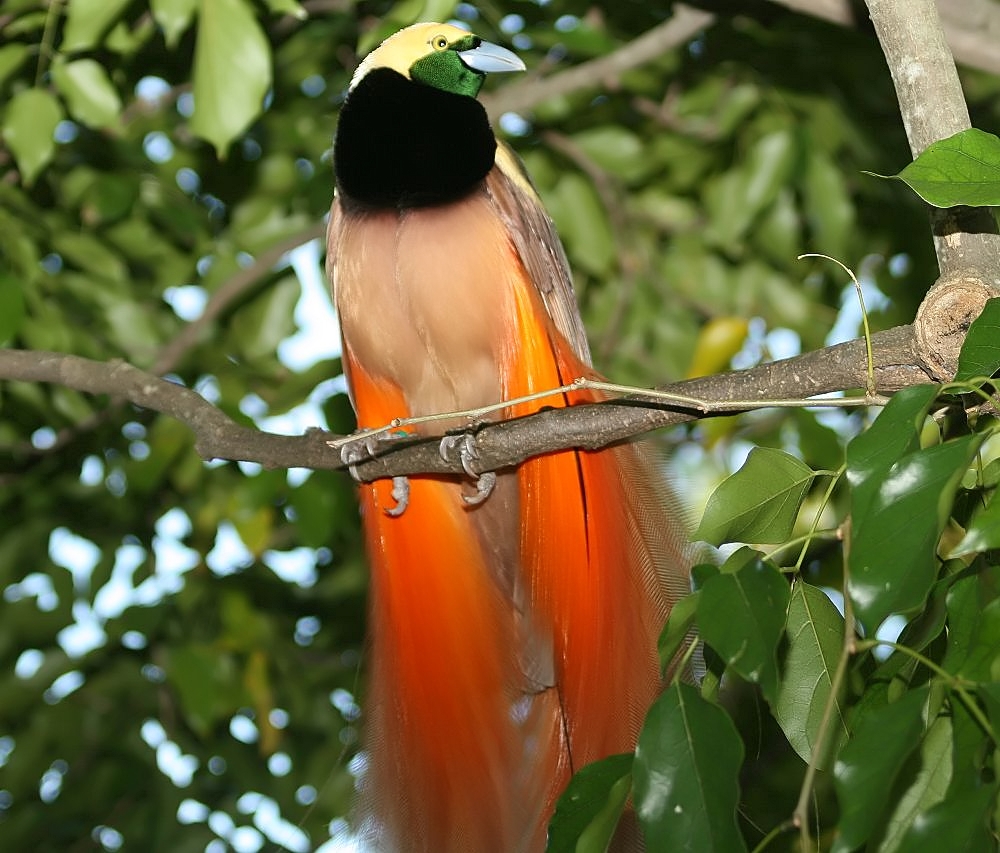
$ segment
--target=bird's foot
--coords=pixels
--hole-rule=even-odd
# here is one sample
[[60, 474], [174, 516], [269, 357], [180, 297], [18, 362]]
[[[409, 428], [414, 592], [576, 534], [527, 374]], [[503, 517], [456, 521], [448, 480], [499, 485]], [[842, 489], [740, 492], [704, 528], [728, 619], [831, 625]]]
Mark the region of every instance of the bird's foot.
[[391, 517], [400, 517], [405, 511], [409, 502], [410, 487], [409, 480], [406, 476], [394, 476], [392, 479], [392, 487], [391, 496], [395, 502], [393, 506], [384, 508], [383, 510], [385, 514]]
[[340, 455], [342, 463], [346, 465], [351, 476], [356, 482], [363, 482], [357, 470], [357, 465], [377, 456], [379, 436], [363, 432], [359, 437], [347, 440], [340, 446]]
[[486, 500], [492, 492], [496, 484], [497, 477], [494, 472], [479, 472], [475, 463], [480, 457], [474, 434], [466, 432], [460, 435], [447, 435], [442, 438], [439, 449], [440, 456], [446, 461], [451, 461], [455, 450], [459, 452], [459, 459], [465, 472], [476, 481], [476, 493], [472, 495], [463, 495], [463, 501], [470, 506], [477, 506]]
[[[378, 455], [380, 444], [409, 436], [404, 432], [393, 433], [363, 434], [356, 439], [345, 443], [340, 450], [342, 462], [347, 466], [351, 476], [357, 482], [363, 482], [357, 470], [357, 465]], [[391, 494], [395, 505], [383, 509], [386, 515], [397, 517], [403, 514], [409, 503], [409, 482], [406, 476], [393, 476]]]

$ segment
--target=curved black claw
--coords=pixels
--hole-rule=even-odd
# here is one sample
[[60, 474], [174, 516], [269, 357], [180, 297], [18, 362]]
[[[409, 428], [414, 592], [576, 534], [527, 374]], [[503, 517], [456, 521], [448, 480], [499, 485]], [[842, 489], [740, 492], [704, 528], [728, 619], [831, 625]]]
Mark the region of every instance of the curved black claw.
[[367, 434], [343, 444], [340, 450], [341, 462], [346, 465], [352, 478], [357, 482], [362, 482], [357, 470], [357, 465], [375, 456], [378, 440], [375, 435]]
[[447, 435], [442, 438], [439, 449], [440, 456], [446, 461], [451, 461], [451, 455], [457, 447], [463, 469], [468, 475], [476, 480], [476, 495], [463, 495], [463, 501], [470, 506], [477, 506], [487, 499], [495, 487], [497, 478], [494, 472], [480, 472], [474, 463], [481, 457], [473, 433], [465, 433], [461, 435]]
[[493, 472], [487, 472], [482, 474], [477, 478], [476, 485], [477, 491], [475, 495], [463, 495], [463, 501], [470, 506], [475, 506], [484, 502], [491, 494], [497, 482], [497, 475]]
[[470, 433], [464, 433], [460, 435], [447, 435], [442, 438], [439, 449], [440, 456], [446, 461], [451, 461], [453, 452], [457, 448], [459, 452], [459, 458], [465, 472], [471, 477], [478, 479], [481, 473], [475, 468], [474, 463], [480, 456], [474, 435]]
[[[357, 471], [357, 465], [376, 456], [380, 442], [405, 437], [405, 434], [369, 434], [360, 436], [342, 445], [340, 452], [342, 461], [347, 467], [353, 479], [357, 482], [363, 482]], [[393, 485], [391, 494], [395, 505], [383, 509], [387, 516], [397, 517], [403, 514], [408, 506], [410, 489], [408, 478], [404, 476], [393, 476], [392, 481]]]
[[393, 485], [391, 495], [396, 504], [392, 507], [383, 508], [384, 513], [391, 517], [400, 517], [405, 511], [409, 502], [410, 487], [408, 478], [404, 476], [393, 476], [392, 481]]

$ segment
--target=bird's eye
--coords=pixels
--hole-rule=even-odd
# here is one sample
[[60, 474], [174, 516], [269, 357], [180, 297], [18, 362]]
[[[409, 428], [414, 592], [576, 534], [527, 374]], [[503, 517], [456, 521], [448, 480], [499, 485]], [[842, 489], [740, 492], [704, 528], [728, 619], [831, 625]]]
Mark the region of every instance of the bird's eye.
[[446, 49], [448, 46], [448, 41], [446, 37], [442, 35], [438, 35], [432, 38], [431, 42], [434, 49], [440, 51]]

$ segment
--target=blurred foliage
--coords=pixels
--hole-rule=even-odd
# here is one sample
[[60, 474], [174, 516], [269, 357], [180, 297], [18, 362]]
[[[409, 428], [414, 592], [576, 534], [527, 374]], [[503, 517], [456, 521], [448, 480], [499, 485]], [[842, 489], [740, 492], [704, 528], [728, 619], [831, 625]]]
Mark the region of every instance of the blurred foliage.
[[[0, 824], [5, 849], [308, 850], [340, 830], [350, 804], [363, 688], [365, 575], [352, 488], [346, 476], [203, 463], [184, 428], [160, 416], [58, 387], [7, 381], [0, 388]], [[301, 283], [284, 264], [255, 271], [254, 259], [313, 237], [329, 206], [332, 184], [329, 150], [341, 99], [360, 53], [417, 17], [462, 19], [486, 39], [513, 44], [532, 70], [558, 71], [628, 44], [669, 15], [668, 4], [601, 2], [302, 2], [290, 0], [4, 0], [0, 22], [0, 344], [156, 366], [206, 300], [242, 280], [240, 295], [164, 369], [245, 422], [352, 429], [335, 357], [290, 362], [277, 348], [307, 320], [295, 311]], [[701, 36], [609, 84], [548, 101], [500, 125], [522, 155], [566, 243], [598, 366], [614, 380], [647, 385], [824, 345], [830, 335], [858, 334], [851, 287], [835, 266], [797, 254], [826, 252], [859, 270], [880, 328], [910, 321], [935, 271], [924, 206], [901, 186], [862, 173], [896, 174], [910, 159], [884, 60], [871, 33], [838, 28], [765, 4], [721, 18]], [[809, 547], [806, 577], [778, 602], [773, 564], [754, 556], [734, 574], [702, 577], [698, 621], [719, 638], [700, 697], [686, 686], [666, 693], [638, 772], [647, 791], [658, 741], [689, 712], [708, 736], [733, 747], [717, 760], [695, 747], [672, 758], [677, 767], [723, 776], [721, 805], [740, 803], [740, 830], [751, 846], [790, 816], [818, 720], [780, 671], [783, 654], [820, 678], [817, 696], [830, 696], [831, 640], [844, 622], [814, 587], [842, 587], [840, 547], [822, 537]], [[940, 582], [935, 533], [953, 536], [997, 484], [996, 463], [966, 482], [963, 468], [983, 438], [934, 463], [956, 507], [951, 522], [917, 499], [910, 524], [926, 524], [918, 589], [901, 580], [920, 609], [914, 630], [980, 692], [970, 706], [908, 661], [861, 656], [851, 673], [855, 717], [878, 720], [888, 694], [913, 680], [935, 704], [917, 722], [909, 705], [894, 712], [929, 763], [951, 750], [981, 769], [988, 751], [981, 716], [997, 724], [996, 663], [968, 655], [987, 640], [945, 640], [940, 627], [967, 618], [976, 637], [994, 637], [995, 585], [983, 568], [997, 523], [947, 564]], [[840, 468], [846, 440], [867, 424], [866, 416], [783, 411], [713, 420], [674, 437], [682, 487], [698, 507], [753, 443], [800, 460], [783, 466], [792, 483], [773, 492], [830, 528], [851, 508], [848, 488], [794, 472]], [[733, 626], [703, 624], [740, 590], [789, 610], [785, 626], [757, 625], [759, 661], [726, 661]], [[933, 806], [981, 797], [982, 780], [958, 776], [916, 802], [929, 816], [920, 826], [894, 818], [895, 838], [946, 832], [955, 813]], [[974, 122], [988, 132], [1000, 128], [996, 78], [965, 74]], [[835, 780], [821, 772], [816, 799], [824, 844], [829, 839], [857, 749]], [[735, 687], [721, 696], [730, 718], [716, 716], [712, 689], [726, 664]], [[920, 764], [908, 751], [884, 766], [888, 785]], [[596, 774], [590, 784], [621, 802], [619, 765], [607, 785]], [[804, 521], [786, 513], [782, 521], [800, 536]], [[863, 687], [887, 685], [877, 702]], [[770, 849], [795, 849], [787, 835]], [[850, 830], [866, 841], [860, 818]]]

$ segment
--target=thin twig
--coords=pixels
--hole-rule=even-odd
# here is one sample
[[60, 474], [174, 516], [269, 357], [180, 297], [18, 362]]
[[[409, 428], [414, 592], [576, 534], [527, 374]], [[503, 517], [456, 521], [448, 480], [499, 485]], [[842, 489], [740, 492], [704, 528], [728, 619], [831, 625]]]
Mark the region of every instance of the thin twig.
[[542, 131], [541, 138], [546, 144], [572, 161], [586, 174], [599, 196], [608, 215], [614, 244], [617, 248], [616, 261], [620, 275], [615, 288], [615, 301], [610, 318], [601, 334], [602, 345], [599, 354], [599, 362], [610, 358], [614, 342], [620, 338], [619, 331], [628, 305], [633, 301], [638, 279], [638, 268], [629, 236], [628, 215], [622, 202], [620, 188], [615, 180], [567, 135], [550, 130]]
[[329, 442], [332, 449], [341, 449], [346, 445], [382, 436], [395, 431], [425, 424], [446, 421], [463, 420], [471, 424], [489, 415], [524, 404], [583, 390], [596, 390], [624, 396], [629, 399], [653, 401], [669, 405], [676, 409], [702, 415], [729, 413], [741, 413], [767, 408], [851, 408], [886, 405], [888, 398], [877, 395], [849, 398], [794, 398], [790, 399], [716, 400], [692, 397], [667, 390], [651, 389], [578, 377], [567, 384], [475, 408], [409, 417], [398, 417], [378, 427], [367, 428]]
[[198, 342], [205, 329], [272, 271], [282, 257], [290, 251], [325, 234], [325, 224], [317, 223], [280, 241], [258, 255], [251, 264], [230, 276], [210, 297], [201, 315], [185, 327], [159, 354], [150, 371], [158, 376], [168, 373], [175, 369], [184, 357]]
[[489, 114], [494, 118], [507, 112], [527, 111], [552, 98], [563, 97], [600, 85], [606, 80], [614, 80], [627, 71], [662, 57], [668, 51], [687, 42], [715, 21], [715, 15], [680, 4], [676, 4], [671, 18], [609, 54], [541, 79], [532, 79], [506, 86], [502, 90], [481, 98]]
[[959, 676], [954, 675], [924, 655], [914, 649], [896, 642], [875, 638], [857, 643], [857, 651], [866, 651], [878, 646], [886, 646], [907, 656], [926, 667], [953, 690], [957, 693], [962, 703], [984, 732], [995, 744], [1000, 742], [997, 733], [977, 701], [967, 690], [968, 683]]
[[861, 321], [866, 353], [868, 360], [868, 382], [865, 387], [870, 397], [875, 394], [875, 357], [872, 353], [872, 330], [868, 323], [868, 310], [865, 306], [865, 295], [861, 288], [861, 283], [850, 267], [835, 258], [815, 252], [807, 252], [803, 255], [799, 255], [796, 261], [805, 258], [822, 258], [827, 261], [832, 261], [851, 277], [854, 284], [854, 291], [858, 298], [858, 302], [861, 307]]

